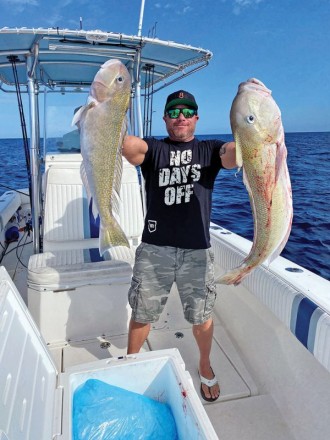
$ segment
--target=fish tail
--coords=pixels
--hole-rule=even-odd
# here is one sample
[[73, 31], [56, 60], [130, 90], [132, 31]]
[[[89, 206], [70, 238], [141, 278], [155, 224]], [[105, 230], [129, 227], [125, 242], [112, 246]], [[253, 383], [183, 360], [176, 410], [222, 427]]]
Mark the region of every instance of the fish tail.
[[125, 246], [130, 247], [128, 240], [124, 232], [115, 218], [112, 216], [105, 226], [102, 222], [100, 226], [99, 249], [101, 257], [109, 248], [115, 246]]
[[219, 284], [234, 285], [239, 285], [244, 278], [253, 270], [253, 267], [248, 265], [242, 265], [228, 272], [227, 272], [215, 280], [215, 283]]

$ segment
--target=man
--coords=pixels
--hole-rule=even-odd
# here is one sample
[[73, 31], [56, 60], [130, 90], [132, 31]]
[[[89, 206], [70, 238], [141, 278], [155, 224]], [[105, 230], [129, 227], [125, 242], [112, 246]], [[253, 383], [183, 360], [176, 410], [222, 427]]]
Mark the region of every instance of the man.
[[198, 107], [193, 95], [182, 89], [168, 96], [163, 117], [169, 137], [163, 140], [143, 139], [133, 136], [126, 136], [123, 145], [123, 155], [132, 165], [140, 165], [144, 177], [147, 200], [147, 211], [141, 245], [137, 248], [129, 299], [132, 310], [128, 340], [128, 354], [139, 352], [150, 331], [150, 324], [158, 320], [167, 300], [172, 284], [176, 282], [182, 303], [185, 319], [192, 324], [193, 333], [200, 352], [199, 372], [201, 380], [201, 396], [208, 401], [214, 401], [220, 396], [220, 389], [210, 363], [210, 356], [213, 332], [213, 321], [211, 316], [216, 297], [213, 267], [213, 256], [210, 246], [209, 228], [211, 211], [211, 199], [214, 181], [221, 167], [232, 168], [236, 167], [235, 146], [234, 142], [225, 143], [218, 140], [198, 141], [194, 136], [198, 115]]

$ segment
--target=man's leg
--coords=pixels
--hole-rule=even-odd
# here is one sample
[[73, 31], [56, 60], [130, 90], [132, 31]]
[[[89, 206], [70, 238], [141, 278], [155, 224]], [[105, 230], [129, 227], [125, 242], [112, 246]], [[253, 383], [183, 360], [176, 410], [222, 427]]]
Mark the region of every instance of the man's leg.
[[[213, 331], [213, 321], [210, 317], [204, 324], [193, 325], [193, 334], [196, 340], [199, 350], [200, 354], [199, 371], [200, 375], [208, 379], [213, 379], [214, 375], [211, 368], [210, 359], [210, 355], [212, 343]], [[208, 387], [204, 384], [202, 384], [203, 389], [206, 396], [207, 397], [217, 398], [220, 394], [220, 389], [218, 383], [210, 388], [210, 393]]]
[[148, 336], [150, 329], [150, 325], [148, 322], [147, 324], [143, 323], [139, 323], [131, 319], [130, 321], [128, 337], [128, 343], [127, 354], [138, 353]]
[[174, 275], [176, 248], [159, 246], [143, 243], [142, 242], [136, 251], [136, 258], [133, 270], [133, 275], [131, 285], [128, 294], [129, 303], [132, 309], [132, 313], [129, 328], [127, 353], [130, 354], [139, 352], [150, 331], [150, 323], [157, 321], [164, 308], [174, 280]]

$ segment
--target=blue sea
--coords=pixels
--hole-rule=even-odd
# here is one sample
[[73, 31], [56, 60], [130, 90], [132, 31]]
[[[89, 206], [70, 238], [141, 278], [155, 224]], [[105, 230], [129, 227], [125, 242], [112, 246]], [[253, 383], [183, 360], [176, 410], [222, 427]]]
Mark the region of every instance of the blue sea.
[[[292, 229], [288, 242], [281, 255], [325, 278], [330, 280], [330, 132], [322, 133], [287, 133], [285, 139], [288, 152], [288, 166], [292, 183], [294, 214]], [[253, 240], [253, 222], [248, 195], [242, 180], [242, 172], [237, 173], [237, 170], [221, 170], [216, 180], [213, 197], [212, 221], [248, 239]], [[23, 188], [28, 186], [26, 167], [22, 139], [0, 139], [0, 151], [2, 166], [2, 171], [0, 177], [0, 195], [7, 189], [1, 185], [7, 185], [10, 181], [14, 189]], [[231, 140], [231, 135], [220, 135], [196, 135], [200, 139], [216, 139]], [[47, 150], [55, 153], [60, 140], [53, 138], [48, 141]]]

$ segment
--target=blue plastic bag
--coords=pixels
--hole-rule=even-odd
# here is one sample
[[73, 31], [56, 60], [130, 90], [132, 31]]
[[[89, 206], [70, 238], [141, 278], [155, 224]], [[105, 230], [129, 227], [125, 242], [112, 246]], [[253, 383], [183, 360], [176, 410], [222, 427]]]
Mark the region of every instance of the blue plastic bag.
[[73, 401], [73, 440], [105, 440], [109, 439], [132, 440], [174, 440], [178, 439], [176, 427], [173, 415], [169, 406], [142, 395], [91, 378], [75, 390]]

